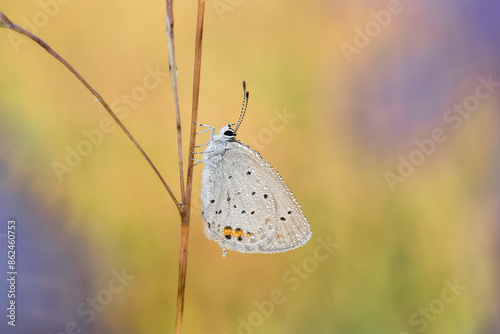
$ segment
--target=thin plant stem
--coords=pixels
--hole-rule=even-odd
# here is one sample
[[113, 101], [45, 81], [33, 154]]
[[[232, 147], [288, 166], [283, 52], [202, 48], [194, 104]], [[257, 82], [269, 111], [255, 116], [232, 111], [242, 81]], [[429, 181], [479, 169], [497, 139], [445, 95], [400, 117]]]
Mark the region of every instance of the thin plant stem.
[[196, 126], [198, 111], [199, 94], [200, 88], [201, 66], [202, 46], [203, 28], [204, 22], [205, 0], [198, 0], [198, 10], [196, 34], [195, 45], [195, 59], [193, 81], [193, 95], [192, 104], [191, 127], [190, 132], [189, 155], [187, 174], [187, 191], [186, 206], [191, 207], [192, 184], [193, 178], [194, 156], [196, 135]]
[[186, 185], [185, 210], [185, 215], [181, 217], [181, 237], [179, 259], [179, 268], [178, 289], [176, 319], [176, 325], [175, 334], [181, 334], [183, 329], [183, 321], [186, 283], [188, 248], [191, 206], [193, 175], [195, 142], [196, 138], [196, 126], [198, 107], [200, 84], [201, 66], [202, 44], [205, 4], [205, 0], [199, 0], [195, 42], [195, 58], [193, 80], [193, 95], [190, 133], [189, 154]]
[[177, 71], [175, 56], [174, 24], [173, 15], [173, 0], [166, 0], [167, 8], [167, 41], [169, 52], [169, 68], [174, 96], [176, 112], [180, 180], [181, 190], [181, 202], [180, 204], [156, 167], [142, 148], [104, 100], [71, 65], [60, 56], [42, 40], [28, 31], [11, 22], [4, 14], [0, 11], [0, 27], [6, 27], [31, 39], [41, 46], [67, 68], [90, 92], [103, 106], [109, 114], [134, 144], [158, 176], [177, 207], [181, 218], [181, 233], [179, 263], [179, 271], [177, 303], [175, 333], [182, 334], [185, 290], [186, 286], [187, 258], [191, 205], [193, 178], [194, 156], [194, 150], [196, 135], [196, 125], [198, 110], [201, 68], [202, 42], [205, 6], [205, 0], [198, 0], [198, 10], [195, 45], [195, 57], [193, 81], [193, 92], [188, 165], [186, 183], [186, 188], [184, 184], [181, 126], [179, 101], [178, 96]]
[[177, 200], [171, 189], [149, 157], [143, 149], [124, 125], [97, 91], [65, 60], [58, 54], [46, 43], [41, 39], [35, 35], [12, 22], [0, 11], [0, 27], [4, 27], [21, 34], [29, 38], [38, 44], [67, 68], [90, 92], [102, 105], [113, 119], [137, 148], [152, 168], [164, 186], [180, 212], [181, 212], [181, 205]]
[[185, 294], [186, 285], [187, 263], [188, 242], [189, 234], [189, 222], [190, 218], [188, 213], [188, 215], [181, 218], [181, 235], [179, 255], [179, 264], [178, 287], [175, 328], [175, 334], [182, 334], [183, 330], [183, 322]]
[[173, 4], [173, 0], [166, 0], [166, 26], [167, 44], [169, 51], [169, 70], [174, 97], [176, 116], [176, 123], [178, 143], [179, 172], [182, 204], [185, 205], [186, 194], [184, 184], [184, 170], [183, 163], [182, 140], [181, 122], [179, 100], [178, 94], [177, 69], [175, 51], [174, 26]]

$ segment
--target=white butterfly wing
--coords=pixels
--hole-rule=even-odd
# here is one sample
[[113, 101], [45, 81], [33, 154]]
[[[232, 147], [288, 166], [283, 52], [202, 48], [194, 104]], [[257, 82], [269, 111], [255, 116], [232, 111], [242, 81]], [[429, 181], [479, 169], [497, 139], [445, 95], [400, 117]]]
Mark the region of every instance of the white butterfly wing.
[[218, 242], [222, 248], [241, 252], [256, 253], [269, 253], [282, 252], [304, 245], [311, 236], [310, 227], [297, 202], [280, 177], [264, 159], [258, 153], [247, 146], [237, 141], [228, 141], [226, 149], [217, 165], [212, 166], [206, 163], [203, 173], [202, 190], [202, 213], [205, 223], [205, 232], [207, 237]]

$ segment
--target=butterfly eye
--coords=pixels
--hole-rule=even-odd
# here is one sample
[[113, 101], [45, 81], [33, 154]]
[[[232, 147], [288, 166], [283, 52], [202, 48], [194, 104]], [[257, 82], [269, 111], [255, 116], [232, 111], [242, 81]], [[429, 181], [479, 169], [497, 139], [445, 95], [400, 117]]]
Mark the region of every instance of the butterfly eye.
[[233, 137], [235, 136], [235, 132], [232, 130], [226, 130], [224, 133], [225, 136]]

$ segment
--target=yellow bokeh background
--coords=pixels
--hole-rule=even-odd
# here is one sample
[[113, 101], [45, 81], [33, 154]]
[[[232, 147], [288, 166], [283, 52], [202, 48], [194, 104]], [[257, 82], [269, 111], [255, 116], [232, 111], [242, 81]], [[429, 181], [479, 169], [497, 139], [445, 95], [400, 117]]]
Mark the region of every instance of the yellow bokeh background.
[[[211, 0], [207, 1], [203, 45], [199, 122], [219, 127], [237, 120], [242, 101], [241, 80], [246, 80], [250, 95], [249, 107], [237, 137], [257, 150], [278, 170], [301, 204], [314, 233], [305, 247], [277, 255], [252, 255], [229, 252], [225, 259], [218, 245], [204, 237], [199, 201], [202, 164], [195, 168], [192, 221], [190, 235], [184, 333], [499, 333], [498, 320], [500, 152], [498, 86], [484, 87], [484, 80], [500, 81], [498, 37], [500, 27], [493, 13], [500, 8], [493, 1], [421, 2], [404, 0], [398, 1], [315, 2]], [[36, 44], [5, 29], [0, 29], [0, 169], [2, 273], [4, 269], [6, 221], [14, 217], [18, 223], [18, 328], [25, 333], [71, 333], [72, 323], [83, 333], [174, 333], [180, 223], [176, 208], [154, 173], [117, 126], [105, 133], [100, 129], [109, 117], [82, 85], [62, 66]], [[149, 155], [178, 197], [179, 179], [174, 108], [169, 76], [164, 2], [142, 2], [1, 0], [0, 10], [13, 21], [28, 27], [67, 60], [121, 115], [122, 120]], [[187, 150], [193, 74], [196, 5], [195, 1], [174, 3], [177, 62], [185, 157]], [[478, 86], [489, 95], [469, 112], [453, 111], [454, 106], [474, 101]], [[131, 278], [115, 290], [109, 285], [122, 269]], [[68, 158], [75, 166], [58, 175], [54, 163], [68, 166]], [[70, 151], [79, 149], [89, 153], [80, 159], [67, 157]], [[86, 133], [94, 134], [95, 143], [88, 147]], [[2, 282], [1, 300], [5, 300], [7, 285]], [[198, 136], [198, 145], [208, 140], [208, 134]], [[431, 138], [440, 130], [442, 141]], [[335, 249], [321, 246], [333, 242]]]

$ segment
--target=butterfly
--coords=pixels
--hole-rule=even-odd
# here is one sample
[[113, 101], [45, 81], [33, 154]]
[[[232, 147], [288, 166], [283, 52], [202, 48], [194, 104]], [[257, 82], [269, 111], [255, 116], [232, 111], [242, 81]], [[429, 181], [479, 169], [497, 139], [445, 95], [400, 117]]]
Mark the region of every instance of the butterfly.
[[269, 253], [284, 252], [304, 245], [311, 237], [311, 229], [298, 203], [280, 176], [259, 153], [236, 139], [237, 131], [241, 123], [247, 107], [249, 94], [243, 81], [244, 96], [243, 105], [238, 122], [234, 128], [235, 123], [225, 125], [216, 135], [214, 127], [198, 124], [208, 128], [198, 133], [211, 131], [210, 141], [197, 147], [208, 145], [202, 154], [202, 160], [204, 167], [202, 174], [201, 205], [205, 236], [219, 243], [225, 256], [227, 250], [245, 253]]

